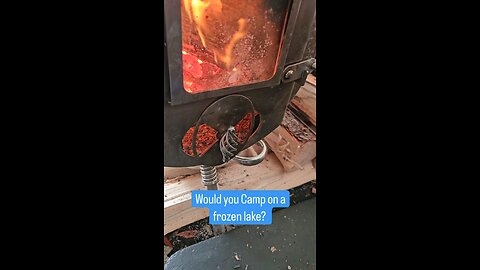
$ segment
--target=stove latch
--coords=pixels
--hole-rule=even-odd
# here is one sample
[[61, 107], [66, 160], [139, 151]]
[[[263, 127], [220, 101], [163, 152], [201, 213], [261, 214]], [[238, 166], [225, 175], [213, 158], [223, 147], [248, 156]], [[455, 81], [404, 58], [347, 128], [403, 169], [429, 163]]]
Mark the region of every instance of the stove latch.
[[307, 60], [290, 65], [285, 68], [283, 73], [282, 80], [283, 83], [287, 83], [301, 79], [302, 81], [299, 83], [303, 85], [308, 75], [316, 69], [316, 58], [312, 58]]

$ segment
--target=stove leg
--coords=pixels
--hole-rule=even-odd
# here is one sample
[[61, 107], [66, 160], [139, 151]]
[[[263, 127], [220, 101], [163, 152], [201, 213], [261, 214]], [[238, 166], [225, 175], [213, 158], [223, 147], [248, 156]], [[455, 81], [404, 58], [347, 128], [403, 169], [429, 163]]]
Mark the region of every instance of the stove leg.
[[[218, 178], [217, 171], [215, 166], [209, 166], [201, 165], [200, 168], [201, 175], [202, 179], [202, 183], [206, 188], [208, 190], [218, 190]], [[225, 232], [226, 232], [226, 226], [224, 225], [212, 225], [212, 230], [213, 228], [214, 235], [219, 235]]]
[[216, 167], [214, 166], [209, 166], [201, 165], [200, 167], [200, 171], [202, 180], [202, 184], [206, 187], [207, 190], [218, 190], [218, 186], [217, 185], [218, 181], [218, 177]]

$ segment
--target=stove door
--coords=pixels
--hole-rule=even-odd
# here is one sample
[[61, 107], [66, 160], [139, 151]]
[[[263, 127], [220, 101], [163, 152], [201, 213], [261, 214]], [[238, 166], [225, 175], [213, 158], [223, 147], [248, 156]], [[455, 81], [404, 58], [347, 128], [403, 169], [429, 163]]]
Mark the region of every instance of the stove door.
[[287, 25], [292, 7], [292, 0], [250, 0], [246, 1], [228, 0], [179, 0], [165, 2], [165, 13], [167, 36], [167, 45], [169, 65], [171, 104], [175, 105], [187, 103], [213, 97], [218, 97], [253, 89], [279, 85], [290, 40], [285, 38], [288, 32]]

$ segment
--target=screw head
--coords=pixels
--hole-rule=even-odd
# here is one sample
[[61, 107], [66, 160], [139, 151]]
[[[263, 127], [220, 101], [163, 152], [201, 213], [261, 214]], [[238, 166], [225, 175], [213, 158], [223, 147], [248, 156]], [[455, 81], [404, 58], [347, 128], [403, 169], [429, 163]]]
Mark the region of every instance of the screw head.
[[285, 74], [284, 78], [287, 79], [289, 79], [293, 74], [294, 72], [291, 70], [290, 70]]

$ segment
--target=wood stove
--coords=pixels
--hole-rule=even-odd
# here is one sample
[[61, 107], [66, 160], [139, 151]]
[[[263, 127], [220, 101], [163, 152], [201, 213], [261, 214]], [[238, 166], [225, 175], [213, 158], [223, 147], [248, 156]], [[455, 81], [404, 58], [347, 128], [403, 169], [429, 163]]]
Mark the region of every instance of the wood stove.
[[163, 3], [165, 8], [164, 91], [164, 166], [174, 167], [203, 165], [214, 166], [222, 164], [232, 158], [242, 150], [256, 143], [276, 128], [282, 121], [287, 105], [316, 66], [315, 31], [316, 0], [167, 0]]

